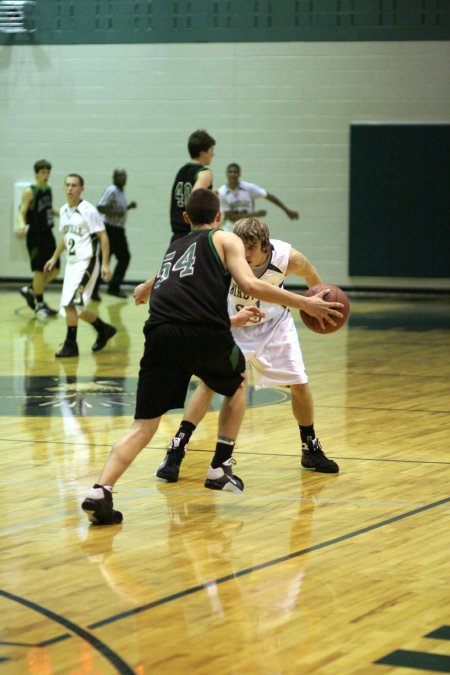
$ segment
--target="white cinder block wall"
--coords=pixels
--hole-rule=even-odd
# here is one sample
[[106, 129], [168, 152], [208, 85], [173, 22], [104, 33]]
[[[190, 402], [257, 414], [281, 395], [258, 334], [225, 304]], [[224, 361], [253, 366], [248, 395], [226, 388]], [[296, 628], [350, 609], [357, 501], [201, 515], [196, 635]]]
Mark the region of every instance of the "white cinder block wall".
[[314, 262], [325, 280], [343, 285], [398, 285], [428, 287], [450, 287], [450, 280], [349, 279], [348, 275], [349, 129], [351, 122], [448, 122], [450, 118], [449, 56], [450, 47], [448, 42], [375, 42], [327, 43], [240, 43], [236, 44], [8, 46], [0, 47], [0, 123], [1, 145], [0, 196], [3, 245], [0, 249], [0, 278], [26, 277], [30, 274], [24, 243], [14, 236], [14, 182], [33, 180], [32, 165], [36, 159], [47, 158], [53, 163], [52, 183], [55, 205], [63, 204], [63, 177], [71, 171], [83, 174], [86, 182], [85, 197], [94, 204], [110, 181], [113, 167], [124, 166], [128, 172], [127, 197], [137, 201], [139, 208], [129, 214], [128, 231], [132, 257], [127, 279], [141, 280], [156, 272], [170, 237], [168, 208], [170, 189], [176, 171], [187, 158], [186, 137], [196, 128], [205, 128], [217, 139], [216, 155], [213, 166], [216, 188], [224, 182], [225, 165], [234, 160], [243, 166], [243, 178], [263, 186], [301, 214], [301, 220], [291, 222], [278, 208], [263, 200], [272, 234], [290, 241]]

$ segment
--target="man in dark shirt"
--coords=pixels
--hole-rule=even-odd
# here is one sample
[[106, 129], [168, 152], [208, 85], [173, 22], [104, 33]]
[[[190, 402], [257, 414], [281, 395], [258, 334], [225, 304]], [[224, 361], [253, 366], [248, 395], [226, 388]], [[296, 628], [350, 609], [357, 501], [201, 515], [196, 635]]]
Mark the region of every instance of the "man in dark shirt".
[[32, 284], [21, 288], [20, 292], [38, 319], [45, 319], [49, 316], [57, 315], [57, 311], [50, 308], [44, 301], [44, 292], [46, 285], [52, 281], [59, 273], [59, 262], [51, 272], [46, 273], [43, 269], [46, 262], [52, 254], [56, 246], [52, 230], [54, 222], [54, 217], [60, 213], [52, 208], [52, 192], [48, 182], [51, 170], [51, 164], [46, 160], [39, 160], [34, 164], [35, 182], [24, 190], [17, 218], [16, 234], [20, 237], [26, 236], [26, 243], [33, 275]]
[[188, 151], [192, 161], [181, 167], [175, 178], [171, 192], [170, 215], [172, 234], [171, 243], [177, 239], [184, 236], [190, 232], [189, 224], [184, 219], [183, 215], [188, 197], [192, 191], [201, 187], [211, 189], [213, 184], [213, 173], [208, 167], [214, 157], [215, 141], [205, 130], [195, 130], [188, 139]]
[[[221, 221], [218, 198], [210, 189], [199, 188], [192, 192], [187, 202], [184, 218], [193, 231], [169, 246], [158, 274], [136, 288], [134, 294], [136, 305], [150, 300], [150, 316], [144, 327], [145, 345], [140, 365], [134, 426], [113, 447], [99, 478], [82, 503], [82, 508], [94, 524], [122, 523], [122, 513], [113, 509], [112, 490], [116, 482], [157, 431], [162, 415], [171, 409], [183, 407], [191, 376], [195, 375], [214, 391], [224, 396], [220, 413], [216, 449], [206, 476], [205, 488], [242, 493], [244, 486], [242, 480], [232, 473], [234, 446], [245, 410], [245, 358], [232, 337], [227, 308], [228, 291], [232, 275], [243, 292], [268, 302], [300, 308], [317, 317], [322, 326], [328, 321], [334, 324], [333, 315], [339, 315], [340, 303], [327, 303], [322, 298], [326, 290], [312, 297], [297, 295], [257, 279], [246, 261], [244, 245], [237, 235], [219, 230]], [[243, 319], [246, 324], [250, 315], [261, 316], [260, 310], [253, 305]]]

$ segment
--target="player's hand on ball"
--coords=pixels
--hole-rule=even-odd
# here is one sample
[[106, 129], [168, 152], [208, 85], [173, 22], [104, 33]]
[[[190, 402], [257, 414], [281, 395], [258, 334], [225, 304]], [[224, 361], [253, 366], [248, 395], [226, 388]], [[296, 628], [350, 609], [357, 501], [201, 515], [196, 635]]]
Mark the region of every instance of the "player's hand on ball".
[[335, 325], [335, 321], [333, 319], [333, 314], [339, 318], [343, 318], [343, 314], [338, 310], [344, 307], [341, 302], [327, 302], [322, 298], [329, 293], [329, 289], [324, 289], [309, 298], [313, 301], [305, 310], [309, 315], [316, 317], [323, 328], [323, 321], [326, 321]]
[[342, 327], [347, 320], [350, 310], [350, 305], [348, 297], [343, 290], [332, 284], [321, 284], [310, 288], [306, 291], [305, 295], [310, 301], [307, 307], [303, 307], [300, 311], [301, 317], [306, 326], [315, 332], [327, 334], [335, 331]]

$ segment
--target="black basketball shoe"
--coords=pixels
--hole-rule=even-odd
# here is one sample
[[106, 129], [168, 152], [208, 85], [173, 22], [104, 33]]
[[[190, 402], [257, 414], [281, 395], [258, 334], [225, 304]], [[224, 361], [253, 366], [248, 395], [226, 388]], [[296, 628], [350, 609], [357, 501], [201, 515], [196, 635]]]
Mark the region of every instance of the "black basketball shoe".
[[59, 311], [52, 308], [51, 308], [46, 304], [48, 303], [43, 302], [42, 304], [48, 315], [49, 316], [54, 316], [58, 315]]
[[82, 503], [81, 508], [87, 515], [90, 522], [97, 525], [120, 524], [123, 519], [122, 513], [113, 509], [113, 504], [112, 493], [103, 487], [95, 484]]
[[163, 461], [158, 468], [155, 475], [159, 478], [171, 482], [177, 482], [178, 480], [181, 463], [186, 453], [187, 445], [183, 443], [184, 433], [180, 431], [172, 440], [166, 455]]
[[123, 291], [119, 288], [108, 288], [106, 292], [108, 293], [106, 294], [123, 299], [128, 299], [128, 294]]
[[57, 311], [50, 308], [45, 303], [36, 303], [35, 310], [35, 316], [37, 319], [44, 320], [50, 317], [55, 317], [58, 313]]
[[34, 312], [36, 303], [34, 292], [30, 286], [25, 286], [20, 289], [20, 293], [24, 298], [29, 306]]
[[210, 489], [234, 492], [243, 492], [244, 488], [244, 483], [240, 478], [232, 473], [232, 467], [236, 462], [233, 457], [222, 463], [220, 467], [215, 469], [210, 466], [205, 482], [205, 487]]
[[307, 443], [302, 443], [302, 451], [301, 466], [306, 469], [324, 473], [339, 473], [339, 467], [336, 462], [326, 457], [323, 451], [319, 440], [316, 438], [307, 437]]
[[66, 340], [63, 344], [60, 350], [56, 354], [55, 352], [55, 357], [59, 358], [70, 357], [78, 357], [79, 355], [78, 347], [77, 343]]
[[117, 329], [114, 326], [107, 324], [105, 329], [98, 333], [97, 339], [92, 346], [92, 351], [96, 352], [104, 348], [108, 341], [117, 333]]

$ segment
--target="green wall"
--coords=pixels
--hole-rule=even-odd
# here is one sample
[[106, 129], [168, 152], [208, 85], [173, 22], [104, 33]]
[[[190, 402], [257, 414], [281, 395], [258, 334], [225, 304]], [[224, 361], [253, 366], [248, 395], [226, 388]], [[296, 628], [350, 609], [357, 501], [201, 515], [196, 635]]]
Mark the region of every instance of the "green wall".
[[27, 25], [35, 31], [25, 34], [12, 34], [0, 33], [0, 44], [90, 44], [238, 42], [334, 41], [445, 40], [450, 38], [450, 4], [448, 0], [38, 0], [27, 14]]
[[353, 125], [351, 129], [350, 204], [350, 241], [349, 272], [350, 276], [408, 277], [429, 278], [450, 277], [450, 124], [414, 124], [374, 125]]

